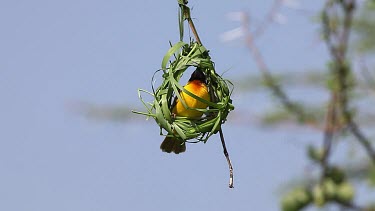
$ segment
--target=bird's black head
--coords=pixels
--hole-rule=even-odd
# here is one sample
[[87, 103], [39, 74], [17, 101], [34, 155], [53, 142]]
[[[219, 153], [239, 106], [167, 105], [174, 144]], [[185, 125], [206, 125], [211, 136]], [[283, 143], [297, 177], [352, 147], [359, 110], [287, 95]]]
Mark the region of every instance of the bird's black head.
[[206, 78], [204, 74], [200, 68], [198, 66], [197, 68], [192, 74], [189, 80], [189, 82], [194, 80], [198, 80], [204, 83], [206, 83]]

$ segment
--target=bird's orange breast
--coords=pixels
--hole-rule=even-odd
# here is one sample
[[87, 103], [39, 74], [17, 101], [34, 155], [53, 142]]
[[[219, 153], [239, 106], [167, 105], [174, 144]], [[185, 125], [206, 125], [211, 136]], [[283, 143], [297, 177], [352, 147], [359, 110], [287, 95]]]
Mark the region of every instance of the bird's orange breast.
[[[186, 109], [182, 103], [178, 100], [172, 112], [176, 114], [177, 116], [181, 116], [191, 118], [197, 118], [201, 117], [203, 113], [199, 111], [192, 109], [188, 109], [191, 108], [196, 108], [203, 109], [207, 108], [208, 105], [190, 96], [182, 91], [180, 94], [182, 98], [185, 102], [188, 108]], [[191, 81], [186, 85], [184, 87], [186, 90], [207, 101], [210, 101], [210, 97], [209, 95], [207, 86], [202, 82], [198, 80], [195, 80]]]

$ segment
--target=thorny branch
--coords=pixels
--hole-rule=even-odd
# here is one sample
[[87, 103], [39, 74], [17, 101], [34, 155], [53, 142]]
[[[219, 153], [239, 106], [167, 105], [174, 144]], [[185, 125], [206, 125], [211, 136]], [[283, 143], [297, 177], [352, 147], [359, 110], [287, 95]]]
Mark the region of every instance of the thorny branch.
[[[324, 148], [323, 158], [321, 163], [323, 172], [321, 178], [324, 179], [324, 174], [327, 169], [328, 163], [328, 157], [330, 152], [333, 136], [335, 132], [331, 126], [336, 124], [340, 128], [347, 127], [349, 130], [366, 150], [371, 159], [375, 164], [375, 152], [369, 140], [364, 135], [353, 119], [353, 115], [349, 108], [348, 98], [351, 90], [351, 80], [350, 82], [351, 73], [350, 64], [348, 64], [347, 57], [348, 44], [349, 40], [356, 0], [343, 0], [339, 1], [335, 0], [329, 0], [326, 3], [322, 13], [323, 33], [326, 44], [332, 57], [331, 75], [335, 77], [333, 79], [334, 81], [331, 90], [331, 101], [328, 110], [327, 115], [323, 150]], [[336, 10], [338, 6], [341, 9], [343, 22], [341, 28], [339, 26], [333, 27], [331, 24], [332, 19], [339, 17]], [[349, 208], [353, 210], [364, 211], [365, 209], [353, 203], [344, 203], [340, 201], [335, 202], [343, 208]], [[337, 122], [337, 116], [342, 118]]]
[[334, 65], [332, 69], [333, 73], [337, 78], [338, 85], [336, 89], [334, 87], [333, 92], [338, 92], [338, 106], [344, 122], [348, 129], [365, 149], [371, 160], [375, 165], [375, 151], [369, 140], [362, 132], [353, 118], [353, 114], [349, 108], [348, 101], [348, 97], [350, 89], [350, 68], [347, 59], [347, 53], [348, 45], [355, 7], [356, 0], [339, 1], [344, 14], [342, 28], [341, 30], [331, 28], [330, 22], [332, 18], [330, 14], [333, 6], [334, 0], [332, 0], [327, 2], [323, 12], [323, 23], [325, 40], [332, 57]]

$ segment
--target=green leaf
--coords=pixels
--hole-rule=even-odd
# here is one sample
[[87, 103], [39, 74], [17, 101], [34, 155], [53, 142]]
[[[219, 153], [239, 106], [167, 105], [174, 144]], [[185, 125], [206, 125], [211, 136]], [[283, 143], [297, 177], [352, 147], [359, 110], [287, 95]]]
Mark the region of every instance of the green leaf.
[[349, 183], [348, 182], [344, 182], [338, 186], [337, 195], [337, 201], [343, 202], [344, 203], [348, 203], [352, 201], [354, 196], [354, 190], [353, 186]]
[[283, 198], [281, 202], [282, 211], [298, 211], [302, 209], [311, 203], [312, 197], [308, 189], [302, 188], [300, 188], [300, 187], [295, 189], [290, 192], [285, 196]]

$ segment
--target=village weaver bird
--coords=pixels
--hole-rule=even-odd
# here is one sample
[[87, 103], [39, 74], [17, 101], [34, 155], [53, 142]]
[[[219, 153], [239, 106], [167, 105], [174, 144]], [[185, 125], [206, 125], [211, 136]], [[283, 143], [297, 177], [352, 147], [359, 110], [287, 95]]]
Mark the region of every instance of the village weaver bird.
[[[172, 106], [172, 115], [186, 117], [189, 119], [199, 119], [203, 114], [203, 112], [195, 110], [194, 108], [203, 109], [207, 108], [207, 104], [186, 94], [185, 92], [181, 91], [180, 94], [181, 97], [185, 102], [188, 108], [185, 108], [183, 104], [176, 97]], [[184, 87], [185, 89], [198, 97], [203, 99], [210, 102], [210, 97], [208, 91], [206, 83], [206, 78], [203, 72], [198, 68], [192, 73], [192, 74], [188, 82]], [[160, 148], [164, 152], [170, 153], [173, 152], [176, 154], [178, 154], [186, 151], [186, 147], [185, 142], [181, 140], [171, 136], [167, 136], [161, 144]]]

